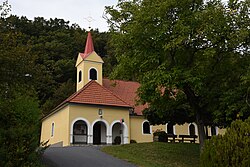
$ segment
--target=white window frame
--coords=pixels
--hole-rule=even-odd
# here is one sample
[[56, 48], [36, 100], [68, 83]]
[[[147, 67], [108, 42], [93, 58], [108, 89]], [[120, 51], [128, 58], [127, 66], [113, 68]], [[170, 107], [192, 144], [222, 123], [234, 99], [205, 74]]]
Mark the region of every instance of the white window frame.
[[[215, 136], [219, 135], [218, 134], [218, 127], [216, 126], [214, 126], [215, 130]], [[210, 126], [210, 136], [212, 136], [212, 126]]]
[[90, 76], [90, 71], [91, 69], [95, 69], [97, 73], [97, 78], [96, 82], [98, 79], [98, 75], [99, 77], [98, 70], [94, 67], [90, 67], [88, 71], [88, 77], [89, 81], [91, 81]]
[[188, 135], [190, 135], [190, 130], [189, 129], [191, 128], [189, 128], [191, 124], [193, 124], [195, 128], [195, 135], [199, 136], [198, 135], [198, 129], [197, 124], [193, 122], [194, 123], [190, 123], [188, 126]]
[[[173, 126], [173, 130], [174, 136], [176, 133], [176, 128], [174, 124]], [[166, 128], [165, 132], [168, 133], [167, 128], [168, 123], [166, 123], [165, 128]]]
[[[151, 135], [152, 133], [152, 126], [150, 124], [148, 120], [144, 120], [142, 123], [142, 134], [145, 135]], [[144, 133], [143, 129], [143, 125], [146, 121], [147, 122], [149, 123], [149, 132], [151, 133]]]
[[[79, 70], [78, 73], [78, 83], [81, 83], [83, 80], [83, 74], [82, 70]], [[81, 81], [79, 81], [80, 77], [79, 79], [79, 74], [81, 71]]]
[[51, 125], [51, 138], [53, 138], [55, 134], [55, 122], [52, 122]]

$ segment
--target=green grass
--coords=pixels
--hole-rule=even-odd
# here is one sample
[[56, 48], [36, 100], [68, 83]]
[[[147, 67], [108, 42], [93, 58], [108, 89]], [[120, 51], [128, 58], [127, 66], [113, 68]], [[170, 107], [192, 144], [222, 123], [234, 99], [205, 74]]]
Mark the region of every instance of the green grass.
[[102, 151], [112, 155], [118, 158], [123, 159], [136, 165], [140, 167], [199, 167], [199, 144], [179, 143], [167, 143], [155, 142], [153, 143], [145, 143], [131, 144], [115, 146], [111, 146], [103, 147]]

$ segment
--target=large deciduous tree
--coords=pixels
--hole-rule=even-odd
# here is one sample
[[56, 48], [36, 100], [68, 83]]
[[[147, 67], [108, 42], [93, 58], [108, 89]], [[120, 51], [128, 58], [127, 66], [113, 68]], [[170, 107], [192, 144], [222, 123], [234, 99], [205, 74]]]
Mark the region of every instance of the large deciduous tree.
[[[10, 31], [6, 32], [1, 27], [0, 32], [0, 144], [1, 142], [0, 151], [0, 166], [39, 166], [39, 157], [36, 150], [39, 145], [39, 134], [41, 113], [38, 107], [38, 103], [33, 85], [34, 84], [35, 68], [35, 57], [33, 57], [30, 51], [30, 45], [24, 42], [27, 36], [22, 33]], [[0, 27], [2, 26], [5, 19], [0, 16]]]
[[140, 97], [140, 102], [149, 104], [149, 108], [143, 112], [152, 123], [164, 123], [169, 121], [180, 124], [195, 121], [198, 127], [199, 138], [202, 149], [205, 137], [205, 133], [204, 126], [209, 125], [226, 126], [238, 116], [243, 119], [247, 118], [250, 114], [250, 109], [246, 102], [247, 96], [247, 90], [249, 86], [249, 55], [250, 29], [249, 25], [250, 21], [249, 13], [250, 1], [229, 1], [227, 5], [219, 1], [185, 0], [180, 1], [176, 0], [120, 0], [117, 6], [106, 7], [107, 18], [111, 29], [113, 31], [112, 42], [118, 63], [113, 74], [114, 78], [119, 78], [136, 80], [141, 83], [138, 93]]

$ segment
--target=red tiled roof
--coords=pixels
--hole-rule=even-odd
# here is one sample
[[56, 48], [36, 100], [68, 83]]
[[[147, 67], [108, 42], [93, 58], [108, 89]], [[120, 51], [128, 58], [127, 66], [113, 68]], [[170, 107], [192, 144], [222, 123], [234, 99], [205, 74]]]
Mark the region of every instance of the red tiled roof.
[[67, 102], [77, 103], [86, 104], [95, 104], [112, 106], [131, 107], [131, 106], [119, 97], [114, 94], [109, 90], [97, 83], [97, 82], [93, 80], [88, 83], [81, 89], [77, 92], [72, 95], [63, 102], [63, 104]]
[[88, 32], [88, 34], [86, 42], [85, 49], [84, 53], [80, 53], [80, 54], [83, 59], [87, 58], [94, 50], [94, 47], [92, 37], [90, 32]]
[[142, 110], [148, 107], [146, 106], [148, 105], [136, 105], [136, 101], [138, 98], [137, 93], [136, 93], [138, 88], [140, 87], [140, 84], [137, 82], [128, 81], [116, 80], [103, 79], [103, 86], [105, 87], [118, 96], [131, 106], [134, 107], [134, 110], [137, 115], [142, 115]]

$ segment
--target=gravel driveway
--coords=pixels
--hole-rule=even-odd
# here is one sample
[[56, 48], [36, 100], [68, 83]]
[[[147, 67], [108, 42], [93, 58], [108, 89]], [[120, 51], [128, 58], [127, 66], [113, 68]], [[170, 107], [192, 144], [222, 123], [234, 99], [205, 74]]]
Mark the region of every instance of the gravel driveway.
[[46, 166], [51, 167], [136, 167], [136, 166], [125, 161], [116, 158], [101, 151], [100, 152], [100, 147], [94, 146], [72, 146], [68, 147], [54, 147], [48, 148], [45, 152], [43, 156], [43, 162]]

